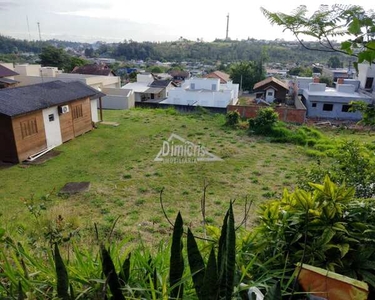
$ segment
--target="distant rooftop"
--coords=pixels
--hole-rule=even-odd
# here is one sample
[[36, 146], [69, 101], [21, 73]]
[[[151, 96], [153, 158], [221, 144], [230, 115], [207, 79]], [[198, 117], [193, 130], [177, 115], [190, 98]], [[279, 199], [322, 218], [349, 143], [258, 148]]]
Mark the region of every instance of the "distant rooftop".
[[228, 83], [226, 82], [230, 81], [230, 75], [221, 71], [215, 71], [213, 72], [208, 74], [203, 77], [206, 78], [218, 78], [220, 79], [220, 83], [223, 84]]
[[111, 74], [115, 75], [115, 73], [111, 71], [111, 70], [107, 65], [103, 64], [91, 64], [89, 65], [82, 66], [78, 67], [75, 67], [71, 73], [76, 74], [98, 75], [107, 76]]
[[274, 77], [269, 77], [255, 84], [253, 90], [259, 89], [268, 84], [272, 82], [273, 82], [286, 89], [286, 90], [290, 90], [289, 89], [288, 85], [284, 82]]
[[19, 75], [17, 72], [15, 72], [12, 70], [1, 65], [0, 66], [0, 77], [9, 77]]

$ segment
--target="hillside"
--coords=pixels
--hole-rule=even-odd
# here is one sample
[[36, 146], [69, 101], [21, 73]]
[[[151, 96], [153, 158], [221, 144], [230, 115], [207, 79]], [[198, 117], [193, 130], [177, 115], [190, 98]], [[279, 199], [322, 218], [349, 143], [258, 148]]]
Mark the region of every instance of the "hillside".
[[74, 49], [78, 53], [83, 54], [85, 49], [94, 48], [97, 56], [111, 57], [121, 60], [144, 60], [173, 61], [179, 62], [184, 61], [215, 62], [232, 62], [246, 60], [258, 60], [262, 55], [267, 57], [270, 62], [275, 62], [284, 64], [291, 63], [295, 63], [301, 65], [305, 64], [310, 65], [314, 62], [326, 63], [332, 55], [338, 56], [342, 62], [347, 62], [348, 58], [342, 54], [336, 53], [332, 54], [324, 52], [316, 52], [307, 50], [301, 47], [297, 42], [257, 40], [253, 39], [238, 41], [230, 41], [198, 42], [183, 40], [168, 42], [145, 42], [125, 41], [121, 43], [114, 43], [110, 44], [102, 43], [89, 44], [66, 41], [51, 40], [47, 41], [32, 41], [20, 40], [0, 35], [0, 54], [7, 54], [27, 52], [39, 53], [41, 48], [49, 44], [57, 47]]

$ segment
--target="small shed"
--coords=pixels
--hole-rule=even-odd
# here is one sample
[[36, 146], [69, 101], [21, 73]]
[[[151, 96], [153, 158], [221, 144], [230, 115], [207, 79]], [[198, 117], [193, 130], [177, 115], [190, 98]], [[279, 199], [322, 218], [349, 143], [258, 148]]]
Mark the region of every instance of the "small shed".
[[272, 77], [269, 77], [255, 84], [253, 89], [256, 94], [256, 97], [264, 100], [268, 102], [268, 103], [279, 102], [285, 102], [287, 94], [289, 90], [289, 88], [287, 84], [280, 80], [276, 78]]
[[0, 90], [0, 160], [17, 163], [25, 160], [29, 157], [41, 152], [48, 150], [60, 145], [65, 142], [89, 131], [93, 129], [93, 123], [98, 120], [96, 104], [98, 98], [100, 99], [104, 94], [78, 81], [70, 82], [55, 81], [51, 82], [32, 85], [22, 87], [10, 88]]

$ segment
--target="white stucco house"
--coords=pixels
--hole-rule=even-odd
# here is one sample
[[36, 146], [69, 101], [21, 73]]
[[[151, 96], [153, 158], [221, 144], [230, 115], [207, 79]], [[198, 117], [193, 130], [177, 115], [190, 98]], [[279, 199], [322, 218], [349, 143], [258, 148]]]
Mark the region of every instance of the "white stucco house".
[[368, 91], [373, 92], [375, 91], [375, 79], [374, 81], [375, 75], [375, 67], [372, 63], [371, 67], [369, 64], [363, 63], [362, 64], [358, 64], [358, 68], [359, 72], [357, 75], [357, 77], [360, 82], [360, 87]]
[[224, 84], [220, 84], [220, 79], [216, 78], [193, 78], [185, 81], [181, 86], [171, 90], [169, 92], [168, 98], [160, 103], [164, 104], [207, 107], [218, 108], [224, 108], [231, 104], [236, 104], [238, 100], [239, 88], [239, 84], [234, 84], [230, 81]]
[[142, 73], [137, 75], [137, 82], [129, 83], [123, 86], [122, 89], [131, 90], [134, 94], [135, 102], [159, 102], [167, 98], [169, 91], [175, 87], [172, 82], [173, 81], [168, 79], [164, 80], [160, 80], [156, 79], [151, 73]]
[[366, 93], [363, 93], [359, 88], [359, 81], [355, 80], [347, 79], [337, 82], [336, 88], [326, 87], [326, 83], [310, 83], [308, 88], [303, 89], [302, 96], [302, 100], [307, 109], [307, 116], [313, 118], [328, 118], [346, 120], [360, 120], [362, 117], [360, 112], [350, 112], [350, 102], [355, 101], [363, 101], [369, 104], [372, 104], [372, 97]]

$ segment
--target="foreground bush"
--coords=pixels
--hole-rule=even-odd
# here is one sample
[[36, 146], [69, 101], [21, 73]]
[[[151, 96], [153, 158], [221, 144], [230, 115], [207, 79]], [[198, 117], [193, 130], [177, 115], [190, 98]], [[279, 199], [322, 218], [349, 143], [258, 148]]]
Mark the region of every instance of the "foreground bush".
[[[292, 271], [296, 263], [301, 262], [320, 267], [357, 279], [367, 282], [373, 291], [375, 287], [375, 204], [371, 201], [359, 201], [354, 199], [354, 188], [348, 188], [344, 186], [337, 186], [327, 176], [322, 184], [311, 184], [312, 191], [296, 189], [292, 194], [285, 190], [281, 199], [266, 204], [261, 207], [259, 225], [255, 229], [250, 242], [245, 247], [241, 253], [258, 253], [257, 259], [260, 266], [268, 265], [269, 270], [288, 269]], [[255, 278], [261, 275], [262, 269], [253, 269]], [[271, 263], [270, 258], [275, 258]]]

